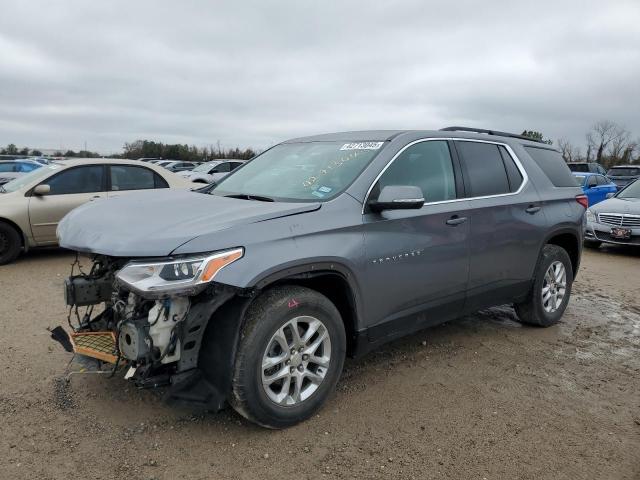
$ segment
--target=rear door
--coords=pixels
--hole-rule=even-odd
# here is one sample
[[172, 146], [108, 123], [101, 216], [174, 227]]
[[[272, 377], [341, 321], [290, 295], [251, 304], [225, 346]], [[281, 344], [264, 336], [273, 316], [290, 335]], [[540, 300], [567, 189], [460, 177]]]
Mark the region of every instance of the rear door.
[[516, 296], [527, 291], [538, 256], [539, 247], [546, 228], [546, 221], [537, 191], [529, 181], [525, 171], [508, 145], [485, 141], [473, 141], [459, 140], [454, 143], [461, 158], [470, 213], [470, 243], [469, 280], [466, 310], [470, 311], [512, 300]]
[[50, 193], [46, 195], [36, 195], [32, 194], [29, 200], [29, 215], [33, 237], [38, 244], [57, 244], [56, 231], [59, 221], [71, 210], [89, 201], [105, 197], [105, 178], [104, 165], [85, 165], [66, 169], [48, 178], [40, 183], [49, 185]]
[[131, 165], [108, 165], [109, 172], [108, 183], [108, 197], [111, 198], [134, 191], [161, 188], [168, 188], [168, 184], [162, 177], [152, 170], [143, 166]]
[[451, 144], [445, 140], [424, 140], [409, 145], [390, 163], [374, 184], [367, 199], [375, 200], [383, 187], [391, 185], [409, 185], [421, 187], [426, 203], [421, 209], [385, 211], [380, 213], [369, 211], [365, 205], [363, 220], [366, 259], [364, 281], [366, 320], [371, 341], [404, 333], [457, 316], [462, 311], [468, 275], [469, 228], [467, 202], [459, 198], [463, 196], [461, 174]]

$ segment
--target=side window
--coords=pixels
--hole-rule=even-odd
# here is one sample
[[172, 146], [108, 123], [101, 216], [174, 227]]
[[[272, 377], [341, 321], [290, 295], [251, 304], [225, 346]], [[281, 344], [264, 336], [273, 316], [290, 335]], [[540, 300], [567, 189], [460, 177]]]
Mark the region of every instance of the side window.
[[521, 185], [523, 181], [523, 177], [515, 162], [507, 150], [504, 146], [500, 145], [499, 150], [506, 170], [510, 188], [510, 192], [514, 192], [518, 190]]
[[167, 181], [158, 174], [154, 172], [153, 174], [154, 176], [154, 180], [155, 188], [169, 188]]
[[230, 163], [228, 162], [224, 162], [215, 167], [214, 172], [214, 173], [229, 172], [230, 170]]
[[509, 181], [503, 160], [497, 145], [493, 144], [468, 141], [457, 141], [456, 146], [467, 169], [471, 191], [467, 196], [476, 197], [509, 193], [510, 189]]
[[560, 153], [554, 150], [529, 146], [523, 146], [526, 151], [544, 172], [554, 186], [559, 187], [575, 187], [575, 181], [572, 177], [571, 172], [562, 157]]
[[50, 185], [50, 195], [90, 193], [103, 191], [103, 165], [91, 165], [72, 168], [65, 170], [41, 183]]
[[110, 166], [111, 180], [111, 191], [117, 191], [151, 189], [155, 188], [155, 172], [143, 167], [123, 165]]
[[230, 165], [230, 169], [231, 171], [237, 168], [243, 164], [240, 162], [231, 162]]
[[598, 175], [597, 178], [597, 184], [600, 185], [606, 185], [609, 183], [606, 178], [601, 175]]
[[402, 152], [381, 176], [375, 188], [375, 195], [379, 193], [384, 186], [404, 185], [415, 186], [421, 188], [426, 203], [431, 202], [450, 200], [456, 198], [455, 180], [453, 165], [447, 141], [424, 141], [411, 146]]
[[594, 187], [598, 184], [596, 176], [592, 176], [594, 175], [590, 176], [589, 176], [587, 180], [587, 186], [590, 187]]

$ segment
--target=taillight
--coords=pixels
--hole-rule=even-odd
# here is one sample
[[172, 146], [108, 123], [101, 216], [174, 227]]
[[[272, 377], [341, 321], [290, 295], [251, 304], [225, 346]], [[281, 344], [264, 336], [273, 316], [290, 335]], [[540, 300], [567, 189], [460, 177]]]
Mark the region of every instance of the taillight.
[[588, 199], [586, 195], [582, 194], [581, 195], [577, 195], [575, 198], [576, 200], [583, 208], [587, 209], [588, 207]]

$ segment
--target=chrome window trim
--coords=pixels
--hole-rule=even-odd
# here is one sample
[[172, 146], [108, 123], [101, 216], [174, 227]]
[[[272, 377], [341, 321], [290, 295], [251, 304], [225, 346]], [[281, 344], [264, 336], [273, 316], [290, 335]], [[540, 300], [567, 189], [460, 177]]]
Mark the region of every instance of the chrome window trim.
[[[521, 174], [523, 179], [518, 189], [514, 192], [484, 196], [461, 198], [431, 202], [425, 202], [422, 208], [426, 206], [466, 201], [478, 200], [503, 197], [516, 195], [522, 192], [522, 191], [529, 181], [529, 177], [520, 160], [513, 150], [508, 144], [498, 141], [482, 140], [461, 138], [449, 137], [435, 137], [433, 138], [425, 138], [416, 140], [406, 145], [392, 157], [371, 184], [366, 193], [361, 213], [364, 214], [366, 205], [373, 188], [380, 178], [395, 160], [408, 148], [416, 144], [429, 141], [462, 141], [500, 145], [505, 148], [513, 160]], [[452, 157], [452, 166], [455, 168]]]

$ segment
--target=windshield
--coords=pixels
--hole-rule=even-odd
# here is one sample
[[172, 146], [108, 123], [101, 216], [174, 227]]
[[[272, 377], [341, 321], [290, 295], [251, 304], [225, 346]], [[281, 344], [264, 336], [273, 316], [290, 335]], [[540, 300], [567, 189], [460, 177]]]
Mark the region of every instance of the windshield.
[[206, 172], [210, 169], [217, 165], [217, 163], [204, 163], [206, 164], [201, 164], [192, 170], [192, 172]]
[[636, 181], [632, 183], [628, 186], [618, 193], [617, 198], [640, 198], [640, 180], [636, 180]]
[[586, 176], [580, 175], [575, 175], [576, 182], [578, 186], [584, 186], [585, 182]]
[[3, 185], [5, 192], [11, 192], [16, 191], [27, 185], [31, 184], [32, 182], [36, 182], [50, 175], [61, 168], [61, 166], [53, 163], [44, 165], [40, 168], [36, 169], [17, 178]]
[[224, 179], [212, 190], [211, 194], [226, 195], [259, 196], [273, 199], [298, 201], [313, 200], [327, 200], [337, 195], [352, 183], [383, 146], [385, 142], [359, 142], [355, 143], [335, 142], [310, 142], [302, 143], [280, 144], [268, 150], [236, 170]]
[[640, 168], [629, 167], [629, 168], [618, 167], [610, 169], [607, 173], [608, 176], [636, 176], [640, 175]]

